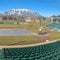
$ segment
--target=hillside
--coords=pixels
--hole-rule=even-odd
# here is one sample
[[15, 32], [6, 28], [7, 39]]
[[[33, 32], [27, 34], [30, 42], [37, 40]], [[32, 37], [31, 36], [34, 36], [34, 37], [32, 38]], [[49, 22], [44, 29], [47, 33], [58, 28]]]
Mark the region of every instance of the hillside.
[[12, 9], [10, 10], [9, 10], [5, 12], [0, 12], [0, 18], [2, 18], [2, 20], [23, 20], [27, 19], [28, 21], [28, 19], [33, 20], [45, 20], [46, 18], [42, 16], [38, 13], [29, 9]]

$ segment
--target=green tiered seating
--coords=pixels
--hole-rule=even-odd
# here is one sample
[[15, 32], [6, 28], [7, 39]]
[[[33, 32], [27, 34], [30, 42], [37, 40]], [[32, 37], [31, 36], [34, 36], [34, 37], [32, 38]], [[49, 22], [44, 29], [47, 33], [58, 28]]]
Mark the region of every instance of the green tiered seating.
[[45, 26], [48, 26], [46, 27], [55, 28], [60, 29], [60, 24], [58, 23], [52, 23]]
[[2, 49], [2, 56], [1, 54], [2, 58], [1, 60], [60, 60], [60, 41], [58, 41], [56, 42], [47, 44], [38, 46], [31, 47], [19, 48], [6, 48]]

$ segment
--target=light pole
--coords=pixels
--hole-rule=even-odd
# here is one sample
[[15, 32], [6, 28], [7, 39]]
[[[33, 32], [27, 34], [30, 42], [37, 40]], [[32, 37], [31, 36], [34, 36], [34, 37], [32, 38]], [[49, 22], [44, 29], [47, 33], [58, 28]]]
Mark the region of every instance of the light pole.
[[41, 25], [41, 19], [39, 17], [39, 22], [40, 26], [39, 31], [39, 36], [42, 32]]

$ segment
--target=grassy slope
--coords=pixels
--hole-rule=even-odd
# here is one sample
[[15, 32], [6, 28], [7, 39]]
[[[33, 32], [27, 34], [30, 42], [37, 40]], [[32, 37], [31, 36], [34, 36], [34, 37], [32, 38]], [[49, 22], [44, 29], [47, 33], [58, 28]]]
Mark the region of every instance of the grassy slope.
[[39, 42], [39, 37], [35, 36], [0, 36], [0, 44], [16, 44], [14, 43], [19, 44], [30, 44], [28, 43], [32, 44], [30, 43], [35, 43]]
[[[23, 28], [23, 29], [27, 29], [33, 31], [33, 32], [38, 32], [39, 28], [32, 28], [31, 26], [40, 26], [40, 22], [31, 22], [31, 23], [29, 23], [30, 25], [20, 25], [20, 24], [0, 24], [0, 28]], [[49, 21], [41, 22], [41, 25], [43, 25], [49, 23]], [[32, 25], [30, 26], [30, 25]], [[1, 22], [1, 21], [0, 21]], [[6, 21], [5, 22], [6, 22]]]
[[51, 33], [48, 37], [55, 39], [60, 39], [60, 33]]
[[34, 25], [32, 26], [37, 26], [44, 25], [50, 23], [49, 19], [48, 21], [40, 22], [42, 23], [38, 22], [31, 22], [30, 24]]
[[0, 28], [18, 28], [23, 27], [23, 25], [13, 24], [0, 24]]
[[[16, 44], [14, 43], [19, 44], [24, 44], [35, 43], [40, 42], [39, 39], [39, 37], [35, 36], [0, 36], [0, 44]], [[33, 28], [30, 26], [21, 25], [15, 24], [0, 24], [0, 28], [21, 28], [30, 30], [34, 32], [38, 32], [38, 29]], [[40, 26], [40, 23], [38, 22], [31, 22], [33, 23], [28, 23], [31, 24], [33, 26]], [[49, 21], [45, 21], [47, 22], [42, 22], [41, 25], [43, 25], [49, 23]], [[49, 37], [51, 37], [50, 35]]]

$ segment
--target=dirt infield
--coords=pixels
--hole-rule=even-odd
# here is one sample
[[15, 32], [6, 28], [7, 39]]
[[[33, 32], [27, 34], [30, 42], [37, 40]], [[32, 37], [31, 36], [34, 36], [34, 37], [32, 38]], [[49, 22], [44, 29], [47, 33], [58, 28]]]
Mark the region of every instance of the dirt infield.
[[49, 36], [41, 36], [40, 38], [40, 42], [46, 42], [48, 39], [48, 41], [52, 41], [54, 39], [47, 37]]

